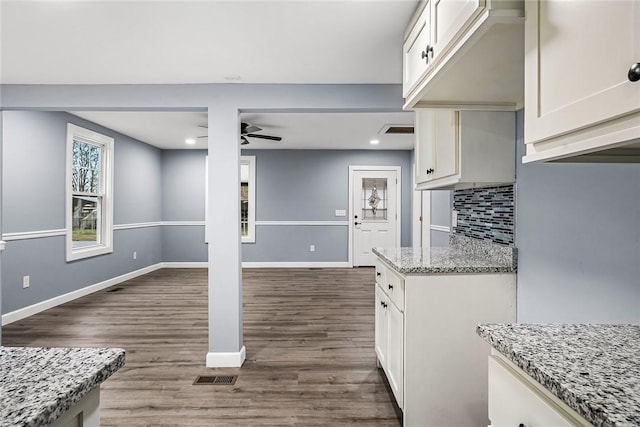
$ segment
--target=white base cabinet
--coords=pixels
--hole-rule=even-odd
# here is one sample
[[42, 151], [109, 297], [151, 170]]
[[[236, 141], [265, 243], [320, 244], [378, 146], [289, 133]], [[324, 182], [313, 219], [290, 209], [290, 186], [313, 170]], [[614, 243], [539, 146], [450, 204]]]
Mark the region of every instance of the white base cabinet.
[[[640, 67], [640, 6], [633, 0], [611, 1], [581, 1], [547, 0], [548, 1], [526, 1], [525, 46], [525, 141], [527, 148], [523, 161], [554, 160], [586, 155], [573, 161], [624, 161], [624, 155], [634, 153], [617, 149], [621, 146], [640, 143], [640, 80], [633, 81], [629, 74], [632, 67]], [[589, 154], [610, 149], [618, 150], [595, 156]]]
[[553, 395], [519, 368], [495, 351], [490, 357], [488, 366], [489, 416], [492, 426], [520, 426], [532, 427], [541, 426], [560, 427], [593, 426], [589, 422]]
[[477, 323], [511, 323], [516, 321], [516, 277], [514, 273], [401, 275], [378, 258], [376, 264], [376, 291], [375, 347], [379, 365], [384, 370], [399, 407], [403, 410], [404, 426], [437, 427], [485, 426], [489, 424], [486, 362], [490, 349], [475, 332]]

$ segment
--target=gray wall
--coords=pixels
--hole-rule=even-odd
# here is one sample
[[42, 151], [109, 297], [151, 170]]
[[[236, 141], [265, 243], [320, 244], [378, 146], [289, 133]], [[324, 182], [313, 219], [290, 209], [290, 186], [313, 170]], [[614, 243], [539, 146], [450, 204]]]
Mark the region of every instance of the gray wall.
[[518, 322], [585, 323], [640, 323], [640, 164], [576, 164], [544, 163], [522, 164], [520, 158], [524, 153], [523, 130], [523, 111], [517, 113], [517, 140], [518, 148], [516, 199], [516, 245], [519, 251], [518, 274]]
[[[205, 221], [205, 162], [206, 150], [162, 150], [162, 221]], [[166, 262], [206, 262], [208, 258], [207, 247], [205, 241], [205, 227], [201, 225], [164, 225], [162, 229], [162, 259]]]
[[[452, 197], [452, 192], [449, 190], [430, 190], [431, 204], [431, 225], [436, 225], [450, 227], [451, 223]], [[431, 247], [444, 247], [449, 246], [449, 234], [451, 233], [435, 230], [431, 230]]]
[[[42, 112], [4, 111], [2, 126], [4, 155], [2, 173], [3, 233], [65, 229], [65, 172], [66, 130], [68, 122], [114, 137], [114, 225], [157, 221], [161, 219], [161, 150], [63, 112]], [[114, 253], [67, 263], [65, 259], [65, 236], [9, 241], [3, 254], [2, 285], [2, 314], [130, 272], [161, 261], [161, 235], [158, 227], [114, 230]], [[31, 276], [31, 286], [26, 289], [22, 289], [22, 278], [25, 274]], [[137, 251], [137, 259], [133, 260], [133, 251]]]
[[[346, 221], [349, 217], [335, 217], [335, 209], [349, 210], [348, 193], [349, 165], [400, 166], [402, 177], [402, 217], [401, 246], [411, 246], [411, 151], [355, 150], [243, 150], [242, 155], [256, 155], [256, 221]], [[348, 226], [256, 226], [256, 242], [243, 244], [243, 262], [275, 262], [279, 261], [300, 262], [347, 262]], [[316, 252], [308, 251], [311, 244], [316, 246]]]

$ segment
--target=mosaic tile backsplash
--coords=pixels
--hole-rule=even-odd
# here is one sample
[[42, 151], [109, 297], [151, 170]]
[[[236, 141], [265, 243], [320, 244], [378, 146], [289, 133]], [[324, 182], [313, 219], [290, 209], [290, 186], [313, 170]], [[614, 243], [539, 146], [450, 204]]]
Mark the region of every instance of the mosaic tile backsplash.
[[514, 185], [493, 187], [464, 189], [454, 191], [454, 209], [458, 211], [457, 226], [452, 230], [456, 234], [505, 245], [513, 245], [515, 225]]

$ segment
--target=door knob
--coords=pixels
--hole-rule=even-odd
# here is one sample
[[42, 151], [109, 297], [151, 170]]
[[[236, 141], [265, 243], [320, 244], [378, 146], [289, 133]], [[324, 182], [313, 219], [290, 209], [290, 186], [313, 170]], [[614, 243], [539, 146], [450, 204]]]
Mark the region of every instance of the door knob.
[[631, 66], [628, 72], [628, 77], [629, 81], [634, 82], [640, 80], [640, 63], [636, 63], [632, 65]]

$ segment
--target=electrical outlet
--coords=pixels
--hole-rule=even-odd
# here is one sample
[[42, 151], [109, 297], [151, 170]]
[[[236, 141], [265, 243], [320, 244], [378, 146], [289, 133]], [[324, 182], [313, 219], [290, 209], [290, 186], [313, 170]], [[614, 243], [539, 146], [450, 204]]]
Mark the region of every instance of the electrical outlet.
[[135, 250], [133, 253], [133, 259], [136, 260], [137, 258], [137, 253]]
[[310, 245], [310, 252], [314, 252], [315, 250], [315, 245]]
[[28, 276], [23, 276], [23, 288], [29, 288], [30, 284], [30, 276], [26, 275]]

